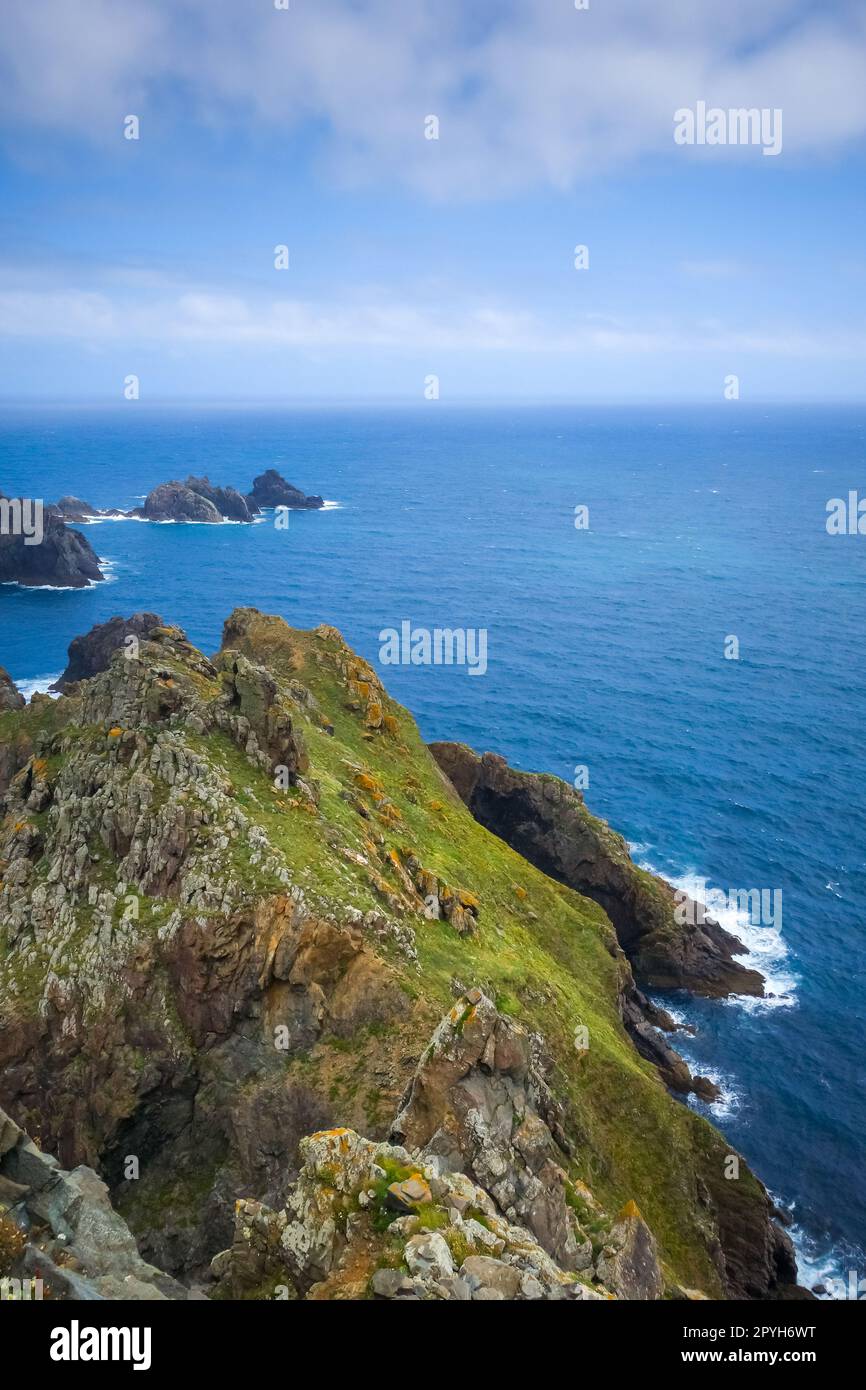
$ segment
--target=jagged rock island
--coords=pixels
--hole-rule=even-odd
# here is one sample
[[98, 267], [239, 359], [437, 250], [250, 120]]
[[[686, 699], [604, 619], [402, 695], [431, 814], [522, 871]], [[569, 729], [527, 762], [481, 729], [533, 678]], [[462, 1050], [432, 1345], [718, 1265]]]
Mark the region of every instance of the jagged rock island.
[[0, 583], [16, 583], [29, 587], [51, 587], [84, 588], [105, 579], [99, 564], [99, 558], [85, 537], [68, 526], [56, 508], [45, 507], [42, 517], [42, 535], [38, 543], [28, 544], [25, 535], [0, 531]]
[[290, 484], [275, 469], [269, 469], [254, 479], [252, 490], [246, 500], [251, 509], [257, 512], [263, 508], [273, 508], [279, 506], [300, 509], [316, 509], [324, 506], [324, 499], [319, 495], [307, 496]]
[[173, 480], [159, 484], [148, 493], [142, 506], [127, 511], [99, 508], [76, 496], [66, 495], [55, 504], [47, 504], [45, 513], [57, 522], [85, 524], [92, 521], [133, 519], [150, 521], [218, 524], [226, 521], [250, 523], [265, 509], [281, 507], [298, 510], [314, 510], [324, 507], [324, 499], [317, 495], [307, 495], [287, 481], [273, 468], [254, 478], [252, 490], [246, 496], [234, 488], [215, 485], [206, 477], [188, 476], [184, 482]]
[[[208, 658], [176, 628], [136, 615], [133, 644], [115, 619], [84, 646], [59, 699], [36, 695], [25, 708], [6, 692], [0, 721], [0, 1075], [0, 1169], [0, 1276], [14, 1277], [62, 1238], [79, 1243], [82, 1280], [112, 1280], [120, 1272], [88, 1248], [68, 1184], [102, 1204], [95, 1171], [111, 1193], [120, 1251], [125, 1222], [138, 1241], [140, 1296], [180, 1297], [194, 1283], [212, 1298], [512, 1300], [798, 1297], [793, 1252], [766, 1191], [742, 1159], [736, 1181], [726, 1176], [730, 1147], [713, 1126], [670, 1094], [678, 1059], [654, 1028], [611, 919], [598, 901], [541, 870], [477, 820], [374, 672], [330, 626], [303, 633], [253, 609], [236, 609], [225, 623], [221, 651]], [[630, 862], [601, 832], [585, 852], [598, 858], [593, 879], [626, 888]], [[634, 1044], [640, 1030], [662, 1042], [651, 1062]], [[36, 1167], [28, 1134], [55, 1166]], [[51, 1296], [76, 1297], [59, 1277]]]

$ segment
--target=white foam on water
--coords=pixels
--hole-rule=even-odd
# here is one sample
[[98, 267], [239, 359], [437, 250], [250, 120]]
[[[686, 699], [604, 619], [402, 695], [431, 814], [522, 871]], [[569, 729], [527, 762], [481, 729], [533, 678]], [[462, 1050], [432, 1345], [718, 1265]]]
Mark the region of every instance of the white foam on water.
[[[748, 910], [730, 906], [718, 909], [714, 906], [708, 913], [726, 931], [740, 940], [750, 953], [737, 959], [746, 967], [758, 969], [765, 979], [765, 996], [761, 998], [734, 994], [723, 1001], [725, 1005], [749, 1012], [796, 1005], [798, 980], [790, 968], [789, 952], [779, 927], [752, 923]], [[693, 872], [676, 877], [661, 873], [648, 861], [642, 860], [638, 866], [663, 878], [676, 889], [700, 901], [703, 891], [722, 888], [725, 893], [734, 892]]]
[[48, 693], [54, 698], [58, 698], [59, 692], [50, 691], [49, 687], [59, 678], [62, 672], [57, 671], [49, 674], [22, 680], [15, 680], [14, 684], [29, 703], [33, 693]]
[[66, 586], [42, 585], [31, 585], [23, 584], [18, 581], [2, 581], [2, 587], [17, 587], [28, 592], [81, 592], [94, 586], [101, 581], [89, 581], [84, 585], [78, 586], [70, 585]]
[[682, 1048], [678, 1048], [693, 1074], [704, 1076], [718, 1087], [721, 1093], [717, 1100], [708, 1102], [693, 1094], [689, 1095], [688, 1102], [691, 1107], [707, 1115], [715, 1122], [726, 1119], [739, 1111], [743, 1103], [743, 1094], [735, 1082], [734, 1078], [718, 1069], [690, 1059]]
[[[820, 1242], [806, 1232], [795, 1220], [787, 1230], [794, 1246], [798, 1273], [798, 1283], [811, 1290], [822, 1285], [825, 1291], [816, 1295], [819, 1299], [841, 1301], [866, 1299], [866, 1256], [849, 1247], [845, 1248], [832, 1247], [826, 1241]], [[781, 1200], [771, 1192], [773, 1202], [795, 1218], [795, 1205]]]
[[127, 522], [147, 522], [149, 518], [129, 515], [117, 516], [98, 516], [92, 515], [82, 517], [81, 521], [75, 521], [67, 524], [74, 525], [92, 525], [109, 524]]

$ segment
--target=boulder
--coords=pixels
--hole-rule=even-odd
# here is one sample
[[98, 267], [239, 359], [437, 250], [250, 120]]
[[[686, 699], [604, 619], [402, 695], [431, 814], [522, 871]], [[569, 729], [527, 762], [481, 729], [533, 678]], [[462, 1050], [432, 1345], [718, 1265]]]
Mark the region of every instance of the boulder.
[[14, 1222], [24, 1237], [7, 1275], [15, 1278], [41, 1276], [51, 1298], [159, 1300], [187, 1298], [187, 1289], [143, 1260], [127, 1224], [112, 1208], [106, 1185], [91, 1168], [81, 1165], [71, 1172], [62, 1169], [57, 1160], [41, 1151], [4, 1111], [0, 1110], [0, 1198], [9, 1210], [5, 1220]]
[[450, 1250], [441, 1234], [435, 1230], [411, 1237], [406, 1243], [404, 1249], [404, 1258], [410, 1274], [425, 1278], [442, 1279], [454, 1274], [454, 1264]]

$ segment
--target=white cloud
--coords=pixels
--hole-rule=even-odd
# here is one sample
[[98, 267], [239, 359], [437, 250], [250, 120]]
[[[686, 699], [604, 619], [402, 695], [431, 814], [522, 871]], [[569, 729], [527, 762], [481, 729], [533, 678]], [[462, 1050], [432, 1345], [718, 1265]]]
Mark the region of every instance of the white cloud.
[[[683, 160], [752, 158], [756, 150], [674, 148], [672, 111], [701, 99], [720, 106], [782, 107], [786, 158], [825, 153], [866, 133], [866, 13], [854, 6], [804, 7], [799, 0], [730, 0], [722, 7], [685, 0], [620, 0], [577, 11], [565, 0], [334, 0], [293, 0], [290, 11], [277, 11], [265, 0], [148, 0], [148, 4], [124, 5], [111, 0], [5, 0], [5, 56], [0, 67], [0, 116], [20, 127], [82, 135], [102, 145], [119, 141], [121, 118], [131, 110], [142, 117], [142, 139], [165, 138], [174, 120], [187, 119], [233, 129], [248, 123], [281, 141], [306, 120], [323, 132], [319, 153], [333, 176], [346, 182], [398, 179], [435, 197], [501, 194], [544, 183], [565, 188], [584, 175], [654, 152]], [[439, 142], [423, 139], [423, 117], [432, 112], [442, 120]]]
[[755, 324], [734, 326], [715, 320], [626, 320], [607, 314], [547, 317], [504, 303], [394, 299], [381, 291], [342, 293], [339, 300], [326, 302], [254, 293], [227, 292], [218, 286], [183, 284], [143, 269], [131, 274], [107, 267], [96, 286], [38, 285], [36, 272], [0, 268], [0, 339], [79, 343], [85, 348], [114, 343], [126, 349], [137, 346], [231, 348], [240, 353], [260, 348], [400, 350], [433, 353], [439, 351], [564, 356], [600, 355], [610, 359], [666, 353], [691, 355], [714, 352], [747, 353], [774, 358], [866, 358], [866, 335], [783, 329], [770, 332]]

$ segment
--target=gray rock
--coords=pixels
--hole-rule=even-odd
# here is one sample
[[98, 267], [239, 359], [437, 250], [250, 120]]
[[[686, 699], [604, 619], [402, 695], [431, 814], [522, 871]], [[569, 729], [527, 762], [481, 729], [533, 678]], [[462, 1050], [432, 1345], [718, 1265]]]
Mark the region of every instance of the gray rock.
[[622, 1299], [653, 1300], [660, 1298], [664, 1290], [664, 1281], [659, 1265], [655, 1239], [634, 1204], [630, 1203], [613, 1227], [596, 1266], [599, 1279]]
[[406, 1243], [404, 1257], [411, 1274], [425, 1278], [442, 1279], [454, 1273], [454, 1264], [448, 1245], [438, 1232], [433, 1231], [411, 1237]]
[[521, 1271], [495, 1258], [484, 1256], [469, 1256], [464, 1261], [459, 1272], [471, 1290], [473, 1300], [477, 1300], [482, 1292], [484, 1298], [497, 1297], [511, 1300], [518, 1297], [521, 1284]]
[[379, 1298], [390, 1299], [412, 1294], [414, 1291], [412, 1283], [401, 1270], [383, 1268], [375, 1271], [371, 1281], [372, 1292]]
[[[42, 1152], [4, 1111], [0, 1110], [0, 1182], [21, 1193], [18, 1209], [23, 1212], [22, 1230], [28, 1231], [33, 1223], [50, 1235], [41, 1235], [38, 1248], [28, 1241], [15, 1262], [23, 1273], [42, 1275], [53, 1298], [117, 1298], [143, 1300], [186, 1299], [187, 1289], [143, 1261], [127, 1224], [112, 1208], [106, 1186], [93, 1170], [83, 1165], [70, 1172], [64, 1171], [53, 1157]], [[9, 1273], [17, 1278], [20, 1272], [14, 1266]], [[57, 1262], [62, 1251], [63, 1265]]]
[[170, 521], [216, 523], [222, 522], [222, 516], [213, 502], [178, 481], [174, 480], [159, 485], [147, 495], [142, 510], [143, 517], [153, 521]]
[[0, 665], [0, 712], [24, 707], [26, 702], [24, 696], [19, 692], [5, 668]]

